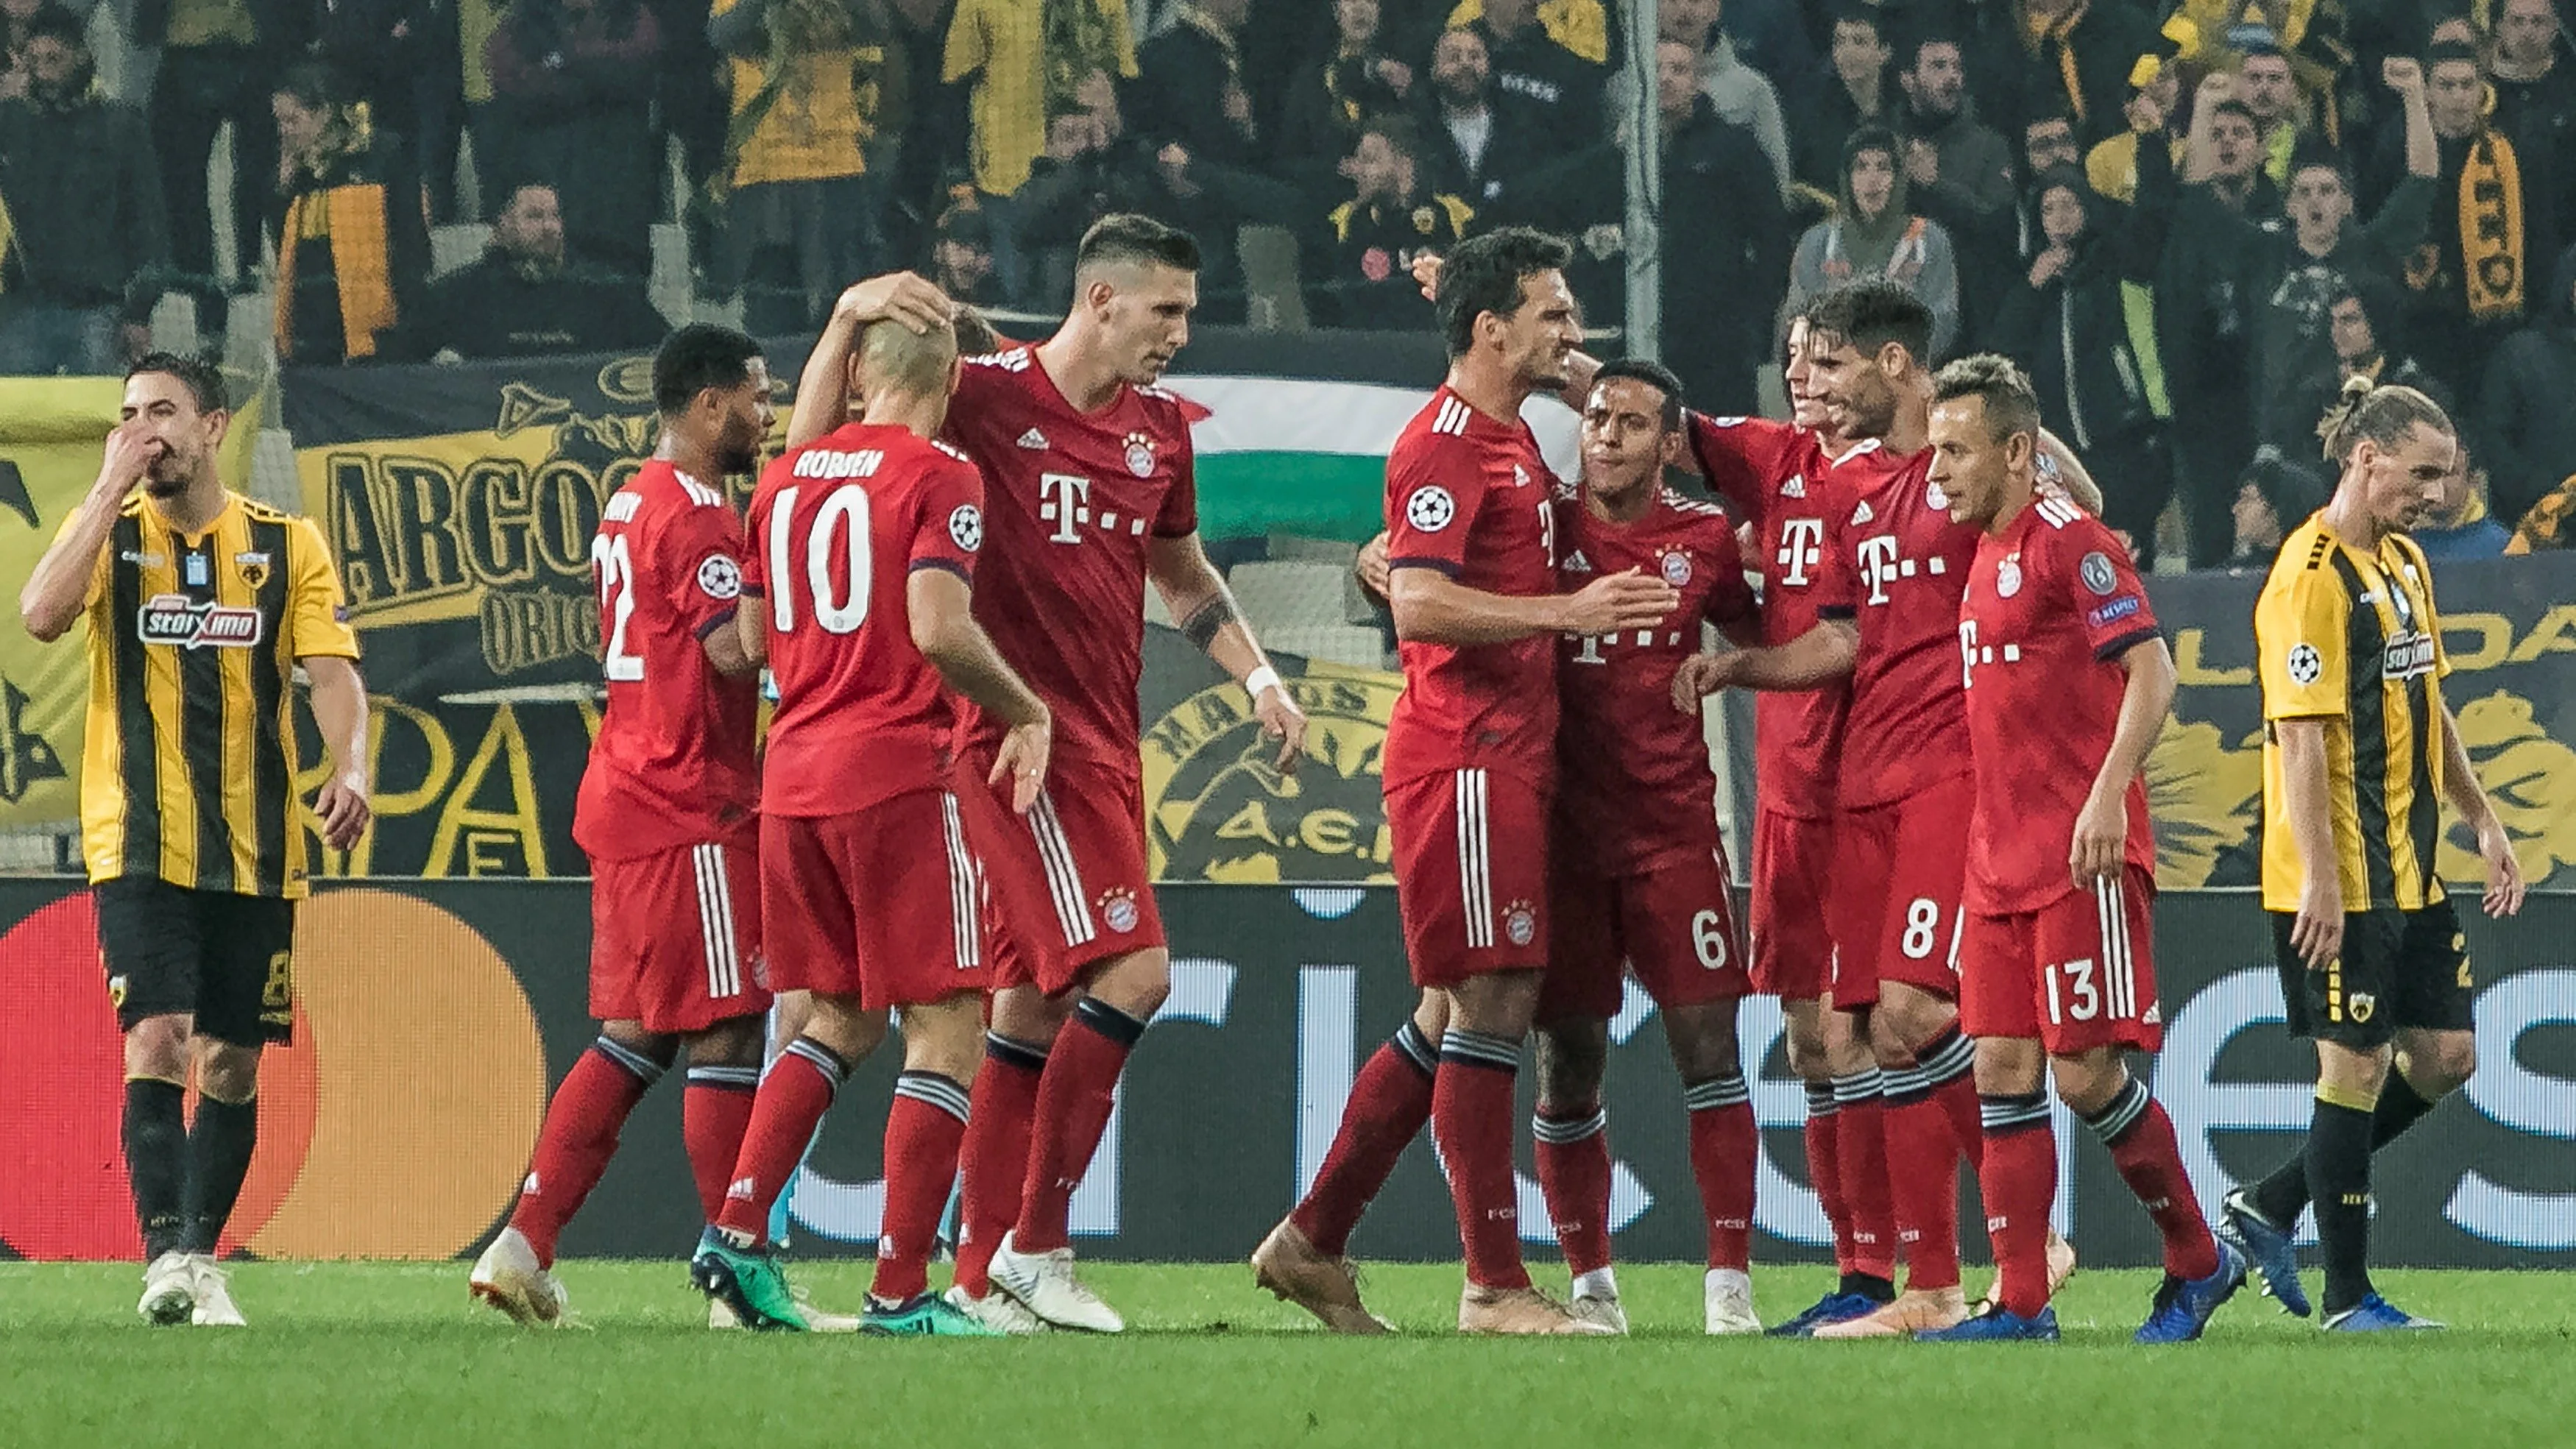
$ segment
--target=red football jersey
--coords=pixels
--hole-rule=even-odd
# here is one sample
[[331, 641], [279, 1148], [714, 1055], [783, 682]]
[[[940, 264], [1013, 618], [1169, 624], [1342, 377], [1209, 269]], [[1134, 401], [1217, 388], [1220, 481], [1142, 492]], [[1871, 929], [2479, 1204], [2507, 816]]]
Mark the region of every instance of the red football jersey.
[[[1838, 456], [1828, 453], [1814, 431], [1764, 419], [1716, 418], [1688, 413], [1690, 446], [1714, 489], [1750, 521], [1757, 535], [1753, 563], [1763, 575], [1761, 642], [1783, 645], [1809, 631], [1818, 623], [1816, 592], [1835, 484], [1854, 475], [1866, 486], [1889, 468], [1888, 456], [1876, 441], [1864, 442]], [[1799, 818], [1829, 818], [1836, 804], [1836, 774], [1849, 702], [1849, 686], [1839, 683], [1816, 691], [1764, 691], [1756, 697], [1756, 777], [1763, 807]]]
[[[1500, 595], [1535, 596], [1556, 593], [1555, 481], [1527, 424], [1516, 417], [1505, 423], [1480, 412], [1444, 386], [1406, 426], [1388, 457], [1386, 511], [1389, 568], [1430, 567], [1471, 588]], [[1392, 711], [1381, 765], [1386, 785], [1462, 768], [1501, 767], [1537, 785], [1552, 781], [1558, 710], [1552, 638], [1538, 634], [1507, 644], [1458, 646], [1412, 640], [1399, 644], [1406, 684]]]
[[608, 502], [590, 551], [599, 600], [607, 700], [577, 797], [573, 837], [593, 860], [622, 860], [696, 844], [747, 838], [756, 829], [758, 681], [718, 675], [701, 642], [717, 628], [731, 627], [743, 581], [744, 531], [724, 490], [679, 473], [667, 460], [651, 459]]
[[1571, 848], [1559, 862], [1605, 878], [1645, 871], [1668, 859], [1719, 849], [1714, 776], [1700, 720], [1673, 709], [1670, 686], [1680, 664], [1700, 648], [1702, 621], [1722, 626], [1750, 617], [1755, 609], [1731, 520], [1719, 508], [1663, 490], [1646, 515], [1624, 525], [1597, 517], [1578, 495], [1559, 499], [1556, 531], [1565, 583], [1571, 588], [1634, 567], [1671, 584], [1682, 596], [1678, 609], [1657, 628], [1609, 636], [1562, 636], [1556, 661], [1561, 713], [1559, 811]]
[[779, 693], [764, 757], [762, 809], [791, 817], [845, 814], [947, 780], [955, 711], [935, 670], [912, 642], [907, 589], [912, 571], [940, 567], [972, 582], [984, 531], [982, 479], [963, 455], [901, 427], [852, 423], [769, 464], [752, 499], [744, 588], [766, 611], [770, 668]]
[[[1066, 401], [1029, 347], [965, 361], [943, 435], [984, 473], [989, 548], [977, 584], [976, 615], [1007, 660], [1055, 711], [1054, 756], [1139, 772], [1139, 709], [1146, 556], [1149, 539], [1187, 536], [1198, 529], [1189, 421], [1178, 398], [1157, 388], [1123, 388], [1108, 409], [1084, 415]], [[969, 735], [982, 745], [996, 744], [1008, 727], [963, 704]]]
[[[2074, 889], [2068, 865], [2075, 825], [2115, 735], [2127, 678], [2116, 657], [2159, 632], [2148, 599], [2127, 553], [2102, 522], [2062, 499], [2038, 498], [1997, 537], [1980, 538], [1957, 631], [1978, 787], [1968, 844], [1967, 903], [1982, 914], [2038, 911]], [[2152, 872], [2155, 853], [2144, 782], [2128, 787], [2125, 859]]]
[[1820, 617], [1857, 618], [1859, 640], [1840, 768], [1838, 803], [1845, 810], [1887, 804], [1971, 770], [1964, 699], [1955, 653], [1960, 602], [1982, 530], [1948, 519], [1949, 499], [1927, 478], [1931, 452], [1925, 449], [1884, 474], [1838, 480], [1816, 594]]

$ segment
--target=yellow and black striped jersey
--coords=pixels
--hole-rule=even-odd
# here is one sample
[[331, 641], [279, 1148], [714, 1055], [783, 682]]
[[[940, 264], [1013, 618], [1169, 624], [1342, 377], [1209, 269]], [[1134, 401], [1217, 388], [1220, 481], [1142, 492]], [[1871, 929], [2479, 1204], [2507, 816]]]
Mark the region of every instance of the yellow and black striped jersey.
[[2320, 513], [2286, 537], [2255, 609], [2255, 628], [2265, 722], [2262, 876], [2266, 909], [2296, 911], [2304, 874], [2288, 815], [2276, 722], [2297, 717], [2324, 720], [2332, 826], [2346, 911], [2421, 909], [2444, 898], [2435, 871], [2443, 766], [2440, 676], [2448, 671], [2433, 600], [2429, 564], [2412, 539], [2390, 533], [2373, 553], [2357, 550], [2326, 527]]
[[307, 890], [307, 848], [295, 782], [298, 763], [291, 680], [297, 658], [358, 655], [356, 636], [345, 620], [341, 586], [319, 531], [311, 522], [228, 492], [224, 508], [200, 535], [179, 536], [141, 493], [125, 502], [93, 574], [87, 599], [91, 676], [81, 789], [85, 857], [91, 881], [151, 874], [182, 888], [300, 898]]

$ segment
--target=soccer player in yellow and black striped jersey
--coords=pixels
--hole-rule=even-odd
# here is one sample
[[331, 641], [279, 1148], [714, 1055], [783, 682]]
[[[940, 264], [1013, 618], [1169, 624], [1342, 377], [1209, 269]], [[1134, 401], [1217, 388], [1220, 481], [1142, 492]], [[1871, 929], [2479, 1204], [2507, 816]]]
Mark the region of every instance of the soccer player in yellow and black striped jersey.
[[2519, 911], [2524, 886], [2507, 837], [2475, 777], [2438, 681], [2446, 669], [2425, 554], [2404, 534], [2430, 511], [2459, 460], [2455, 428], [2439, 406], [2419, 391], [2354, 380], [2327, 421], [2327, 457], [2343, 468], [2335, 497], [2285, 540], [2255, 610], [2255, 632], [2266, 724], [2262, 875], [2291, 1032], [2315, 1039], [2320, 1068], [2311, 1131], [2302, 1152], [2260, 1182], [2228, 1195], [2221, 1234], [2242, 1249], [2285, 1308], [2307, 1313], [2290, 1231], [2312, 1201], [2326, 1261], [2322, 1326], [2348, 1332], [2440, 1326], [2393, 1308], [2373, 1290], [2367, 1268], [2371, 1153], [2411, 1126], [2475, 1069], [2471, 977], [2460, 924], [2434, 868], [2444, 796], [2475, 833], [2488, 880], [2483, 904], [2491, 916]]
[[[367, 708], [337, 576], [315, 526], [226, 490], [215, 460], [231, 420], [221, 374], [205, 361], [154, 353], [133, 368], [98, 477], [22, 589], [21, 614], [31, 635], [52, 642], [87, 615], [91, 679], [82, 782], [84, 844], [108, 986], [125, 1038], [124, 1150], [148, 1263], [141, 1312], [156, 1323], [240, 1324], [214, 1256], [255, 1146], [257, 1069], [264, 1044], [289, 1040], [293, 1013], [291, 942], [294, 901], [307, 893], [306, 824], [298, 796], [291, 674], [303, 668], [332, 769], [315, 803], [321, 837], [335, 849], [352, 846], [370, 819], [364, 748]], [[193, 1062], [201, 1097], [192, 1129], [182, 1125], [183, 1089]]]

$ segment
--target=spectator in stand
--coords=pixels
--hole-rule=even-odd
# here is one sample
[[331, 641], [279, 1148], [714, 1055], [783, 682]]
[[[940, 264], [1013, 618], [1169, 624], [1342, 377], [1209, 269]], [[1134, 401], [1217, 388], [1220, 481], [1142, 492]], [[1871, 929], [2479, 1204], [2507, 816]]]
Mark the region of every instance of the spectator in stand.
[[[1729, 55], [1758, 74], [1774, 92], [1803, 83], [1815, 72], [1819, 59], [1798, 0], [1735, 0], [1724, 7], [1721, 32]], [[1711, 96], [1722, 114], [1742, 125], [1746, 121], [1730, 115], [1725, 97]]]
[[2514, 139], [2519, 154], [2549, 154], [2557, 165], [2555, 194], [2559, 205], [2553, 234], [2562, 242], [2576, 243], [2576, 148], [2576, 53], [2559, 18], [2559, 0], [2501, 0], [2496, 13], [2490, 81], [2494, 94], [2493, 124]]
[[635, 275], [584, 268], [567, 256], [567, 232], [556, 189], [541, 181], [522, 182], [495, 223], [483, 258], [432, 284], [404, 330], [405, 353], [439, 361], [650, 349], [669, 330]]
[[2253, 459], [2236, 486], [2229, 510], [2230, 546], [2220, 560], [2233, 570], [2259, 572], [2269, 570], [2287, 530], [2300, 524], [2324, 505], [2332, 491], [2328, 479], [2306, 464], [2289, 459], [2272, 449], [2264, 449]]
[[1134, 133], [1157, 146], [1177, 142], [1194, 158], [1219, 165], [1244, 166], [1263, 160], [1251, 93], [1245, 82], [1239, 37], [1248, 17], [1250, 0], [1180, 0], [1172, 26], [1145, 44], [1138, 53], [1139, 77], [1121, 91], [1120, 104]]
[[[957, 0], [947, 37], [942, 77], [951, 86], [968, 80], [968, 157], [980, 207], [992, 227], [997, 271], [1004, 294], [1018, 300], [1065, 299], [1070, 293], [1041, 286], [1020, 250], [1022, 206], [1018, 196], [1039, 158], [1052, 150], [1058, 124], [1082, 108], [1075, 91], [1095, 71], [1123, 80], [1134, 80], [1139, 70], [1125, 0], [1064, 0], [1052, 6], [1022, 0]], [[1030, 225], [1044, 230], [1046, 219], [1030, 217]]]
[[959, 304], [991, 307], [1000, 305], [1004, 298], [999, 284], [990, 221], [978, 205], [954, 203], [941, 214], [936, 224], [931, 255], [933, 280], [945, 295]]
[[855, 77], [866, 29], [877, 16], [871, 0], [715, 0], [707, 34], [717, 50], [730, 58], [732, 126], [729, 136], [741, 138], [731, 159], [727, 281], [744, 294], [744, 328], [760, 336], [816, 327], [851, 277], [864, 275], [878, 240], [862, 145], [871, 133], [871, 119]]
[[1750, 131], [1773, 170], [1777, 186], [1785, 198], [1791, 183], [1793, 159], [1780, 100], [1771, 80], [1739, 57], [1736, 43], [1721, 23], [1725, 13], [1723, 0], [1663, 0], [1658, 12], [1661, 39], [1681, 42], [1698, 55], [1698, 86], [1721, 120]]
[[67, 11], [47, 9], [32, 19], [23, 42], [28, 82], [25, 96], [0, 103], [0, 202], [7, 209], [0, 230], [0, 374], [113, 374], [146, 348], [141, 334], [159, 290], [153, 279], [170, 263], [159, 180], [144, 123], [134, 112], [95, 93], [85, 23]]
[[1892, 53], [1885, 39], [1880, 14], [1856, 2], [1834, 17], [1828, 64], [1810, 84], [1805, 102], [1797, 103], [1790, 130], [1795, 153], [1797, 179], [1828, 198], [1841, 192], [1848, 140], [1862, 126], [1892, 127], [1896, 117], [1887, 77]]
[[213, 283], [217, 262], [208, 168], [218, 137], [230, 122], [230, 214], [237, 282], [247, 287], [250, 273], [262, 263], [262, 238], [273, 215], [274, 192], [265, 180], [278, 175], [277, 132], [271, 109], [273, 86], [303, 38], [302, 10], [292, 0], [171, 0], [167, 7], [137, 6], [135, 44], [160, 47], [158, 67], [148, 109], [148, 121], [169, 231], [173, 267], [197, 294], [200, 326], [211, 331], [223, 323], [222, 290]]
[[[696, 294], [709, 296], [722, 251], [717, 209], [728, 124], [727, 69], [705, 33], [710, 0], [645, 0], [661, 42], [650, 81], [655, 127], [649, 150], [655, 158], [667, 155], [671, 141], [679, 143], [682, 190], [677, 219], [684, 227]], [[461, 17], [468, 30], [468, 42], [485, 42], [468, 53], [466, 85], [469, 97], [479, 85], [488, 106], [490, 88], [487, 62], [488, 30], [474, 23], [477, 11], [493, 0], [459, 0]]]
[[1811, 228], [1799, 241], [1791, 264], [1786, 313], [1793, 317], [1822, 292], [1851, 281], [1882, 277], [1908, 289], [1934, 314], [1933, 358], [1947, 357], [1959, 328], [1958, 282], [1953, 247], [1941, 226], [1909, 210], [1906, 182], [1899, 166], [1899, 144], [1891, 131], [1873, 124], [1853, 132], [1846, 146], [1838, 215]]
[[[2441, 496], [2428, 516], [2407, 533], [2432, 561], [2470, 561], [2502, 557], [2512, 539], [2512, 530], [2496, 519], [2490, 504], [2490, 478], [2479, 457], [2475, 437], [2464, 429], [2457, 442], [2452, 468], [2443, 479]], [[2426, 394], [2449, 415], [2458, 419], [2455, 397], [2435, 381]]]
[[2479, 444], [2489, 459], [2496, 513], [2509, 524], [2517, 524], [2538, 502], [2576, 474], [2576, 246], [2571, 246], [2557, 258], [2550, 286], [2530, 325], [2502, 343], [2489, 363], [2477, 415]]
[[1499, 94], [1489, 71], [1487, 43], [1477, 30], [1455, 29], [1444, 32], [1435, 43], [1423, 125], [1427, 182], [1432, 190], [1461, 196], [1482, 215], [1507, 208], [1515, 181], [1530, 170], [1533, 154], [1542, 143], [1536, 133], [1542, 121], [1528, 102]]
[[2093, 145], [2085, 154], [2084, 167], [2089, 181], [2098, 195], [2125, 205], [2134, 204], [2138, 190], [2138, 149], [2149, 142], [2163, 146], [2169, 163], [2182, 162], [2187, 142], [2181, 98], [2181, 70], [2169, 55], [2152, 53], [2141, 57], [2133, 72], [2133, 92], [2123, 115], [2127, 128]]
[[2124, 279], [2140, 268], [2128, 252], [2135, 239], [2072, 166], [2043, 174], [2035, 190], [2045, 244], [2005, 304], [1991, 335], [1995, 346], [2023, 363], [2038, 393], [2045, 425], [2095, 465], [2104, 492], [2103, 521], [2129, 538], [2140, 569], [2153, 569], [2156, 525], [2172, 494], [2171, 470], [2126, 315]]
[[2025, 0], [2025, 44], [2040, 73], [2031, 99], [2038, 104], [2065, 103], [2076, 119], [2080, 140], [2088, 145], [2119, 133], [2123, 124], [2123, 108], [2132, 94], [2131, 76], [2139, 57], [2158, 48], [2157, 30], [2148, 8], [2099, 0]]
[[278, 192], [283, 201], [275, 295], [274, 342], [280, 360], [313, 365], [373, 359], [425, 285], [430, 249], [419, 184], [411, 172], [412, 155], [403, 138], [374, 130], [364, 104], [348, 99], [334, 76], [315, 63], [293, 67], [278, 85], [272, 104], [280, 158]]
[[456, 0], [320, 0], [312, 47], [314, 56], [330, 69], [353, 102], [367, 105], [368, 119], [379, 135], [400, 137], [412, 150], [406, 169], [435, 192], [442, 213], [452, 200], [456, 130], [462, 123], [461, 71], [445, 62], [460, 51]]
[[[2139, 184], [2132, 222], [2139, 230], [2140, 258], [2152, 257], [2157, 348], [2175, 422], [2171, 439], [2191, 567], [2212, 568], [2226, 561], [2233, 531], [2229, 511], [2256, 440], [2253, 310], [2259, 297], [2261, 259], [2243, 244], [2245, 228], [2280, 213], [2281, 201], [2260, 170], [2261, 151], [2252, 114], [2233, 96], [2235, 77], [2223, 74], [2206, 77], [2198, 90], [2180, 178], [2165, 146], [2150, 143], [2137, 148]], [[2138, 106], [2134, 123], [2161, 128], [2162, 117]]]
[[1418, 162], [1420, 143], [1409, 120], [1381, 115], [1364, 124], [1353, 152], [1341, 168], [1354, 194], [1334, 208], [1304, 247], [1306, 295], [1314, 325], [1390, 330], [1421, 328], [1431, 320], [1431, 310], [1410, 273], [1417, 254], [1445, 254], [1463, 237], [1474, 212], [1463, 199], [1422, 187]]
[[1608, 14], [1601, 0], [1562, 0], [1543, 11], [1537, 0], [1466, 0], [1452, 13], [1450, 24], [1475, 30], [1486, 43], [1491, 72], [1499, 91], [1530, 106], [1541, 123], [1534, 134], [1547, 150], [1538, 160], [1554, 159], [1594, 144], [1606, 134], [1604, 99], [1610, 76]]
[[657, 185], [667, 188], [666, 150], [655, 147], [651, 123], [652, 87], [645, 83], [662, 49], [658, 22], [638, 0], [518, 0], [487, 45], [497, 131], [508, 145], [490, 163], [515, 199], [529, 178], [547, 178], [543, 189], [561, 199], [564, 237], [574, 258], [640, 278], [651, 270], [650, 235]]
[[[2558, 253], [2556, 188], [2576, 179], [2560, 177], [2560, 156], [2549, 151], [2529, 152], [2487, 118], [2485, 69], [2477, 49], [2447, 41], [2433, 47], [2426, 67], [2428, 105], [2440, 162], [2428, 238], [2407, 263], [2405, 280], [2411, 296], [2403, 330], [2417, 358], [2456, 395], [2473, 400], [2487, 359], [2521, 322], [2537, 285], [2530, 268]], [[2397, 182], [2396, 148], [2383, 138], [2374, 191], [2384, 197]]]
[[2020, 186], [2017, 191], [2014, 213], [2016, 271], [2025, 271], [2038, 255], [2053, 244], [2045, 234], [2039, 211], [2041, 180], [2056, 171], [2081, 168], [2082, 158], [2071, 113], [2060, 108], [2046, 111], [2028, 120], [2024, 127]]
[[2246, 52], [2239, 70], [2239, 96], [2255, 119], [2259, 144], [2264, 148], [2264, 173], [2277, 185], [2288, 188], [2293, 157], [2310, 132], [2303, 96], [2295, 79], [2290, 58], [2274, 45], [2264, 44]]
[[1364, 127], [1374, 118], [1399, 112], [1409, 104], [1416, 82], [1413, 66], [1387, 49], [1381, 28], [1381, 0], [1334, 0], [1335, 33], [1330, 54], [1300, 69], [1287, 92], [1276, 155], [1323, 187], [1340, 174]]
[[1912, 196], [1927, 214], [1955, 228], [1963, 222], [1994, 216], [2012, 204], [2015, 172], [2009, 146], [2000, 134], [1979, 120], [1969, 90], [1960, 43], [1946, 36], [1924, 36], [1911, 44], [1912, 63], [1900, 76], [1904, 97], [1898, 128], [1907, 141], [1906, 170]]
[[[2376, 300], [2357, 289], [2347, 289], [2335, 294], [2328, 313], [2332, 343], [2338, 366], [2339, 380], [2355, 376], [2367, 377], [2376, 385], [2410, 386], [2422, 391], [2441, 391], [2439, 384], [2410, 357], [2392, 357], [2380, 341], [2377, 317], [2391, 314], [2386, 300]], [[2320, 407], [2318, 417], [2321, 422], [2326, 408]]]

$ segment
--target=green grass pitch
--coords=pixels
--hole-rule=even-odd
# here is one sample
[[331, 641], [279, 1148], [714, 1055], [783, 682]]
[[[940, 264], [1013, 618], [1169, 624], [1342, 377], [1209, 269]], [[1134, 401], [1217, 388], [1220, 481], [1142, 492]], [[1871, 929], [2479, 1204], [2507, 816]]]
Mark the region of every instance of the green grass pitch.
[[[249, 1330], [152, 1329], [134, 1316], [139, 1271], [130, 1265], [0, 1264], [0, 1444], [144, 1446], [607, 1444], [980, 1446], [1556, 1445], [2082, 1446], [2384, 1443], [2541, 1446], [2576, 1442], [2575, 1318], [2566, 1274], [2388, 1272], [2381, 1287], [2405, 1307], [2455, 1324], [2448, 1334], [2329, 1341], [2249, 1291], [2224, 1310], [2202, 1345], [2149, 1351], [2127, 1342], [2154, 1284], [2144, 1272], [2081, 1272], [2060, 1297], [2064, 1344], [1967, 1347], [1704, 1340], [1695, 1267], [1623, 1266], [1622, 1286], [1638, 1336], [1628, 1341], [1470, 1342], [1448, 1333], [1459, 1279], [1455, 1267], [1377, 1266], [1365, 1280], [1372, 1302], [1405, 1330], [1396, 1340], [1332, 1341], [1229, 1265], [1097, 1265], [1086, 1274], [1132, 1323], [1125, 1340], [901, 1341], [711, 1333], [679, 1263], [576, 1261], [562, 1267], [582, 1327], [526, 1332], [467, 1302], [464, 1265], [244, 1264], [232, 1276]], [[1758, 1306], [1775, 1318], [1804, 1305], [1827, 1281], [1820, 1269], [1758, 1272]], [[818, 1261], [792, 1269], [826, 1307], [855, 1307], [867, 1265]]]

